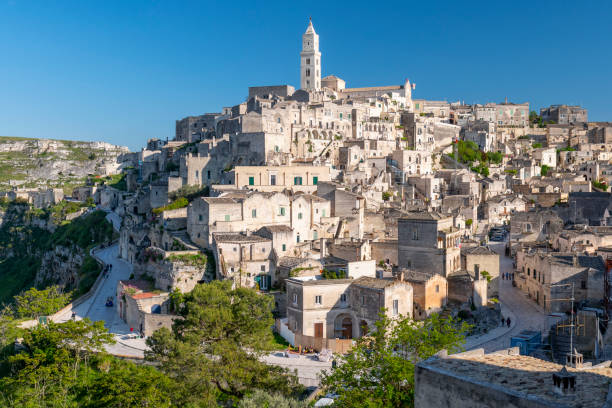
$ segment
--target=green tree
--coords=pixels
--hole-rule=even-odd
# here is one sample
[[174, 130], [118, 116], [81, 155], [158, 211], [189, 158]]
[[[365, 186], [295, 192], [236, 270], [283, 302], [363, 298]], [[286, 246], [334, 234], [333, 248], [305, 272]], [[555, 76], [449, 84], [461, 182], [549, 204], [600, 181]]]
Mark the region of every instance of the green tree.
[[548, 174], [550, 170], [550, 167], [546, 165], [542, 165], [541, 168], [541, 176], [546, 177]]
[[273, 299], [250, 288], [232, 288], [232, 281], [214, 281], [207, 284], [197, 285], [192, 292], [182, 296], [174, 305], [180, 318], [175, 321], [171, 330], [159, 329], [146, 341], [150, 348], [146, 353], [146, 359], [160, 363], [160, 369], [181, 386], [177, 393], [181, 406], [196, 402], [193, 398], [204, 399], [209, 405], [221, 400], [237, 401], [257, 389], [273, 390], [285, 394], [301, 391], [296, 378], [279, 367], [269, 366], [259, 361], [259, 357], [272, 347], [273, 340], [271, 328], [274, 322], [272, 317]]
[[97, 368], [102, 372], [95, 377], [91, 385], [81, 388], [79, 395], [79, 406], [84, 408], [113, 407], [117, 408], [130, 407], [150, 407], [163, 408], [172, 406], [173, 384], [170, 379], [153, 367], [124, 362], [116, 359], [101, 361]]
[[261, 390], [255, 390], [253, 393], [242, 399], [238, 405], [239, 408], [306, 408], [308, 405], [304, 402], [298, 401], [294, 399], [286, 397], [280, 394], [270, 394]]
[[468, 228], [472, 226], [473, 222], [473, 219], [467, 219], [465, 222], [466, 227], [468, 227]]
[[451, 353], [461, 350], [464, 339], [464, 333], [469, 329], [467, 325], [454, 320], [441, 318], [435, 313], [421, 323], [406, 317], [394, 322], [382, 313], [375, 329], [368, 337], [361, 337], [350, 352], [340, 358], [339, 364], [328, 373], [323, 374], [322, 383], [325, 390], [339, 395], [336, 405], [344, 407], [409, 407], [414, 405], [414, 370], [417, 362], [430, 357], [442, 349], [446, 349]]
[[87, 319], [79, 321], [70, 321], [60, 324], [49, 322], [48, 326], [40, 325], [24, 332], [20, 351], [8, 356], [2, 363], [8, 368], [9, 375], [0, 378], [0, 405], [15, 407], [68, 407], [77, 406], [76, 391], [86, 377], [82, 371], [88, 367], [88, 360], [93, 353], [103, 351], [103, 345], [114, 341], [101, 321], [93, 323]]
[[32, 287], [22, 294], [15, 297], [15, 314], [17, 318], [36, 318], [53, 314], [69, 303], [70, 293], [63, 293], [58, 286], [51, 286], [41, 290]]

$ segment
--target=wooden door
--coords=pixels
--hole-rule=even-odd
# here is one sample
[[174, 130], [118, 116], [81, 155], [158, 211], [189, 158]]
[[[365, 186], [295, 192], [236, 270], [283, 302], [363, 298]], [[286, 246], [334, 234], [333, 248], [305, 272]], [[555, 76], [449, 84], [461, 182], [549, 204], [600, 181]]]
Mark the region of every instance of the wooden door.
[[314, 336], [319, 338], [323, 337], [323, 323], [315, 323], [314, 326]]

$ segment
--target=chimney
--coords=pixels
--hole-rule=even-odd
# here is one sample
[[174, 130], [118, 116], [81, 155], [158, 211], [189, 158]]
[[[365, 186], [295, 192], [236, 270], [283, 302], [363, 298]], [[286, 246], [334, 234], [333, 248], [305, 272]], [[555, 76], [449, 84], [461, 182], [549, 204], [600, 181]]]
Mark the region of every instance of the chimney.
[[583, 356], [582, 354], [578, 352], [576, 348], [574, 348], [573, 353], [571, 352], [566, 355], [566, 365], [571, 367], [574, 368], [578, 369], [582, 368], [583, 364]]
[[553, 374], [553, 392], [559, 395], [566, 396], [574, 395], [575, 393], [576, 375], [573, 374], [567, 371], [565, 366], [558, 372]]
[[322, 259], [326, 257], [327, 255], [327, 250], [326, 245], [327, 243], [325, 238], [321, 238], [320, 241], [320, 259]]

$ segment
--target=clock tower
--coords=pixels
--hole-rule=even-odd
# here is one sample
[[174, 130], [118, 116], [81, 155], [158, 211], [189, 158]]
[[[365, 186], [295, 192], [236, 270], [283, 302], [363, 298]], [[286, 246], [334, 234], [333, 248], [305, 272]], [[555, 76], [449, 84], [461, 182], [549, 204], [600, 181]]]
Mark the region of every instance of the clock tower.
[[319, 51], [319, 37], [314, 28], [310, 19], [306, 32], [302, 35], [302, 50], [300, 54], [301, 62], [301, 89], [308, 90], [319, 90], [321, 87], [321, 54]]

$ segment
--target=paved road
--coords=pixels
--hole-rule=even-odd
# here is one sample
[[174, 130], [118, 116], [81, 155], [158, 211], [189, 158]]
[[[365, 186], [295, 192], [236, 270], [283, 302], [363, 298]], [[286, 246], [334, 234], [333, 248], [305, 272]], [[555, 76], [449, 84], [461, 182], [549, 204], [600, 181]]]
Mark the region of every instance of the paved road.
[[[500, 280], [500, 301], [505, 308], [511, 311], [513, 323], [512, 327], [499, 337], [486, 342], [477, 346], [485, 349], [485, 352], [491, 352], [510, 347], [510, 338], [524, 330], [530, 330], [543, 331], [552, 323], [545, 312], [531, 300], [527, 298], [525, 294], [517, 288], [513, 287], [511, 281], [504, 280]], [[490, 242], [490, 247], [500, 254], [500, 273], [509, 272], [513, 272], [513, 259], [504, 255], [505, 242], [497, 243]], [[502, 308], [502, 314], [505, 312]]]
[[[107, 346], [107, 352], [118, 355], [136, 357], [143, 357], [146, 346], [143, 339], [137, 338], [128, 338], [131, 333], [129, 326], [118, 317], [117, 308], [116, 289], [119, 280], [128, 280], [133, 270], [132, 265], [118, 257], [118, 244], [96, 251], [95, 255], [106, 264], [113, 266], [92, 297], [73, 309], [68, 310], [56, 320], [61, 322], [70, 319], [74, 311], [76, 319], [88, 318], [94, 321], [104, 321], [107, 329], [115, 336], [116, 344]], [[109, 213], [107, 217], [117, 229], [120, 225], [120, 218], [114, 213]], [[105, 307], [106, 299], [113, 296], [114, 307]], [[135, 332], [140, 328], [134, 328]]]

